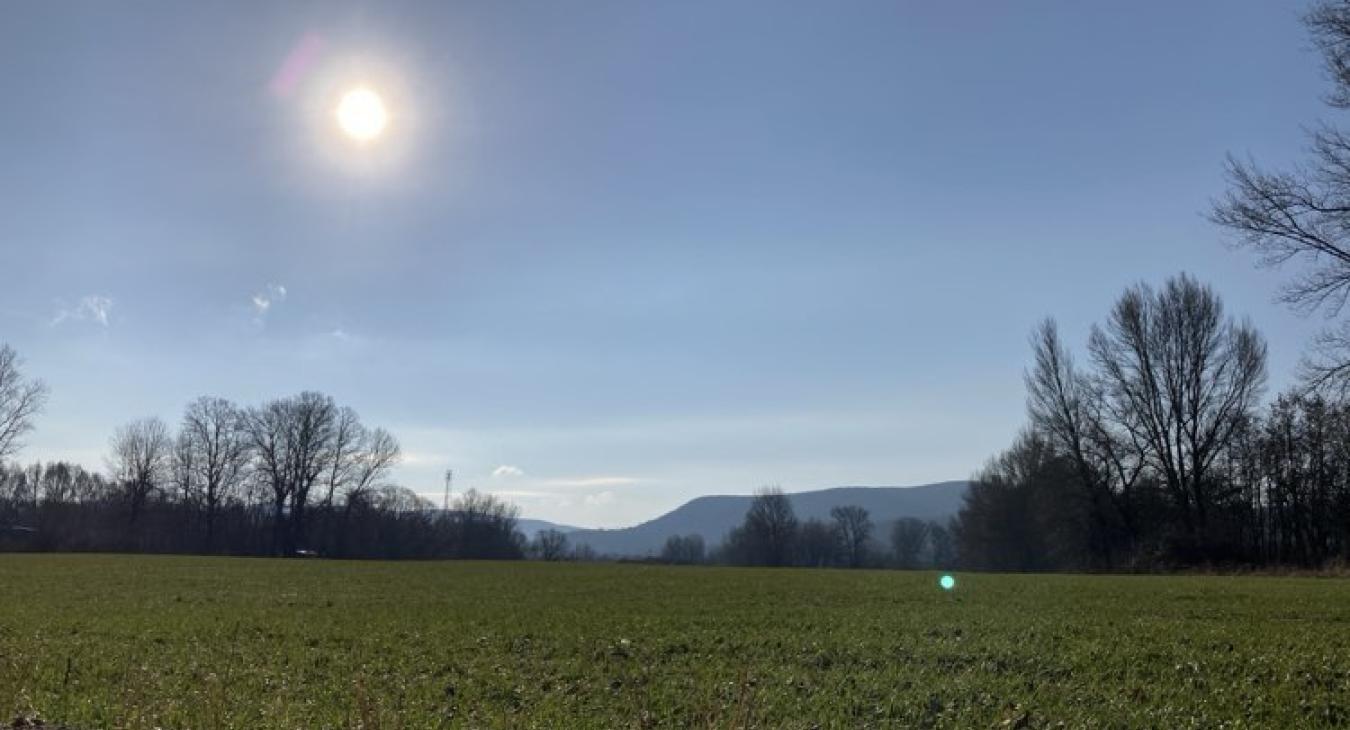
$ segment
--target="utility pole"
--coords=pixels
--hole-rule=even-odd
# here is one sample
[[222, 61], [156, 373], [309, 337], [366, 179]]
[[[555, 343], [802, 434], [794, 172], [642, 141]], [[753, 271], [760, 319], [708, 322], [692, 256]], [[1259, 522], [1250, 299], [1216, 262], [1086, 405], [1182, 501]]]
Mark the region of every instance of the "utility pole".
[[444, 474], [444, 486], [443, 511], [447, 513], [449, 512], [451, 488], [453, 476], [453, 469], [447, 469]]

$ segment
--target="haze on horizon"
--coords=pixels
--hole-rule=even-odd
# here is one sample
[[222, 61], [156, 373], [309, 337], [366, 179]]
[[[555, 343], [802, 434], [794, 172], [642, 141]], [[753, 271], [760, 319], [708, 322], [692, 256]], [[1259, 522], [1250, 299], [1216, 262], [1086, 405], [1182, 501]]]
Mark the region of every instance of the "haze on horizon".
[[1322, 73], [1299, 20], [1304, 6], [1253, 1], [1111, 6], [1065, 2], [979, 8], [971, 4], [857, 3], [844, 10], [819, 4], [739, 3], [512, 5], [498, 3], [134, 4], [11, 3], [0, 12], [0, 146], [0, 242], [7, 276], [0, 290], [0, 333], [52, 393], [21, 460], [70, 459], [98, 469], [116, 425], [153, 414], [175, 424], [188, 400], [207, 393], [250, 404], [308, 389], [324, 391], [397, 436], [406, 454], [397, 481], [438, 497], [444, 468], [455, 468], [457, 490], [472, 486], [519, 503], [525, 516], [587, 526], [628, 526], [704, 493], [747, 493], [763, 483], [794, 491], [842, 485], [904, 485], [964, 478], [1012, 439], [1024, 418], [1022, 375], [1031, 327], [1051, 313], [1075, 346], [1125, 286], [1190, 271], [1269, 338], [1271, 392], [1281, 389], [1321, 320], [1296, 316], [1274, 300], [1280, 281], [1224, 247], [1204, 213], [1222, 191], [1225, 153], [1284, 167], [1301, 156], [1303, 127], [1324, 114]]

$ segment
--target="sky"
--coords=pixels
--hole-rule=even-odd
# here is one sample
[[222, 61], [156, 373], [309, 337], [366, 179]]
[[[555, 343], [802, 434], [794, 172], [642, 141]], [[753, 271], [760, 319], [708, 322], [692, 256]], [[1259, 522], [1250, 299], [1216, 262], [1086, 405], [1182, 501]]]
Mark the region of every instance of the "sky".
[[[324, 391], [398, 437], [404, 452], [397, 482], [439, 500], [444, 469], [454, 468], [456, 491], [472, 487], [513, 500], [525, 516], [584, 526], [623, 526], [653, 517], [703, 493], [746, 493], [770, 483], [791, 492], [840, 485], [904, 485], [967, 478], [1022, 427], [1029, 330], [1049, 314], [1078, 351], [1124, 287], [1188, 271], [1215, 287], [1235, 316], [1249, 318], [1269, 339], [1272, 390], [1288, 385], [1301, 352], [1325, 322], [1290, 312], [1275, 300], [1285, 273], [1258, 269], [1205, 219], [1229, 152], [1279, 167], [1300, 159], [1305, 129], [1336, 114], [1319, 101], [1328, 87], [1292, 4], [1257, 1], [1089, 3], [1077, 2], [396, 2], [180, 3], [6, 3], [0, 13], [0, 331], [52, 393], [21, 460], [70, 459], [99, 469], [118, 424], [153, 415], [175, 424], [189, 400], [209, 393], [250, 405], [309, 389]], [[388, 126], [364, 143], [343, 136], [333, 113], [346, 90], [371, 88], [386, 102]]]

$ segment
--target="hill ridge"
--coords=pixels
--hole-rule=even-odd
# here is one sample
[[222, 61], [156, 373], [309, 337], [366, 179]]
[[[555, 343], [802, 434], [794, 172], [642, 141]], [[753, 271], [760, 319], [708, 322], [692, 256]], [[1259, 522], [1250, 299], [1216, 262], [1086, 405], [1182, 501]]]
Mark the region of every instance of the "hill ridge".
[[[711, 494], [695, 497], [666, 513], [626, 528], [575, 530], [567, 536], [574, 545], [588, 545], [601, 555], [640, 557], [656, 555], [671, 535], [699, 534], [710, 548], [722, 541], [728, 531], [740, 523], [754, 495]], [[963, 479], [909, 486], [872, 486], [848, 485], [786, 493], [799, 519], [819, 518], [827, 520], [830, 507], [852, 504], [868, 509], [877, 528], [876, 535], [884, 534], [883, 527], [902, 517], [944, 520], [958, 511], [968, 483]]]

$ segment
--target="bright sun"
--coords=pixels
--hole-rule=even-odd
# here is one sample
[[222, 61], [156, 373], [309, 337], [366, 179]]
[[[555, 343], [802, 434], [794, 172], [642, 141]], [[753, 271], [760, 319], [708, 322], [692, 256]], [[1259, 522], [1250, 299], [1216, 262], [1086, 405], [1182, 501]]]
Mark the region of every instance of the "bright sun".
[[344, 94], [336, 109], [336, 116], [339, 126], [346, 135], [355, 140], [362, 142], [373, 140], [381, 134], [387, 125], [389, 117], [383, 101], [379, 95], [367, 88], [355, 88]]

